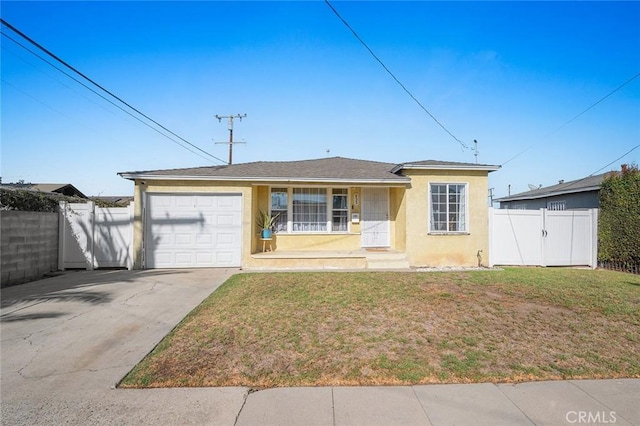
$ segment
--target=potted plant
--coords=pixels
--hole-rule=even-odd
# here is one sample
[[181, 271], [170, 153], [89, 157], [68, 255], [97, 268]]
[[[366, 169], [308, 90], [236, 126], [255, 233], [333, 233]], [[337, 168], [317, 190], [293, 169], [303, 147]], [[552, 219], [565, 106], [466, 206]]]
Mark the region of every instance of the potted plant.
[[275, 222], [279, 214], [273, 215], [261, 210], [257, 218], [257, 225], [261, 230], [261, 238], [271, 238]]

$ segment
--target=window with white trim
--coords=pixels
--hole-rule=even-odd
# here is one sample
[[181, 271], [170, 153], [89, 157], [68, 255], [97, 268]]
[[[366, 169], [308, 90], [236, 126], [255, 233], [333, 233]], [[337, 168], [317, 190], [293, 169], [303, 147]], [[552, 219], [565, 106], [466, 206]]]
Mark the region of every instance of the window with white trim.
[[273, 216], [277, 215], [274, 226], [276, 232], [287, 232], [288, 214], [288, 188], [271, 188], [271, 215]]
[[332, 232], [348, 232], [348, 190], [345, 188], [335, 188], [331, 191], [333, 192], [332, 215]]
[[275, 224], [275, 231], [280, 232], [302, 233], [329, 232], [349, 232], [349, 192], [347, 188], [305, 187], [271, 187], [270, 192], [270, 211], [272, 215], [278, 215]]
[[565, 211], [566, 209], [566, 203], [565, 199], [560, 201], [549, 201], [547, 204], [547, 209], [553, 211]]
[[327, 188], [293, 188], [292, 203], [292, 232], [316, 232], [327, 231]]
[[454, 184], [434, 183], [430, 185], [430, 232], [439, 233], [452, 233], [467, 232], [467, 184]]

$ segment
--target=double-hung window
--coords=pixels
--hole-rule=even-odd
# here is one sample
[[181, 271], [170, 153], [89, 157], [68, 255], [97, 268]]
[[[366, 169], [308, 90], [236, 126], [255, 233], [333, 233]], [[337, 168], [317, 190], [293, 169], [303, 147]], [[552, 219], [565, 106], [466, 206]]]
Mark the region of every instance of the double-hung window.
[[288, 214], [288, 192], [287, 188], [271, 188], [271, 212], [272, 216], [277, 216], [274, 225], [276, 232], [287, 232]]
[[344, 188], [342, 189], [333, 189], [332, 220], [332, 232], [348, 232], [348, 190]]
[[434, 183], [430, 185], [430, 232], [439, 233], [454, 233], [467, 232], [467, 184], [446, 184]]

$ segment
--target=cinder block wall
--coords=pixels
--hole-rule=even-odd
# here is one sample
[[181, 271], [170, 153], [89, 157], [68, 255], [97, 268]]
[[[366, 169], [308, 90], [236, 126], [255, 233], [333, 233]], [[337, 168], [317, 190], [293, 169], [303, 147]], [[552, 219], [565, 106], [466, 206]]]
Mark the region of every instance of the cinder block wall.
[[39, 278], [44, 274], [58, 269], [58, 243], [59, 237], [58, 230], [59, 224], [58, 213], [25, 212], [21, 211], [0, 211], [0, 262], [1, 288]]

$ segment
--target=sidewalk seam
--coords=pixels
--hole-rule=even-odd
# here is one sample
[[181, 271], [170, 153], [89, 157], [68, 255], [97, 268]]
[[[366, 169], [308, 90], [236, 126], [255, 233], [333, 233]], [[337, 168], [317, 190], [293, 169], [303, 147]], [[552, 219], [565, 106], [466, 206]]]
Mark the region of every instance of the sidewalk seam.
[[[537, 424], [516, 404], [505, 392], [503, 392], [500, 385], [494, 383], [493, 385], [497, 388], [504, 397], [520, 412], [529, 420], [532, 425], [533, 425]], [[517, 386], [517, 384], [510, 384], [511, 386]], [[505, 384], [505, 385], [509, 385], [509, 384]]]
[[332, 404], [332, 408], [333, 426], [336, 426], [335, 409], [334, 389], [334, 387], [331, 387]]
[[[615, 412], [616, 415], [620, 414], [616, 411], [616, 410], [604, 403], [581, 387], [573, 380], [568, 380], [566, 381], [575, 387], [595, 401], [605, 407], [611, 412]], [[626, 421], [630, 424], [634, 424], [633, 422], [628, 420], [624, 417], [620, 415], [620, 418]]]
[[426, 409], [423, 404], [421, 399], [418, 396], [415, 389], [415, 386], [411, 386], [412, 391], [414, 395], [419, 403], [429, 423], [429, 424], [433, 426], [434, 424], [431, 420]]
[[245, 392], [243, 402], [237, 414], [236, 415], [234, 422], [234, 426], [236, 426], [238, 422], [239, 418], [240, 415], [247, 401], [248, 397], [251, 392], [251, 389], [247, 389]]

